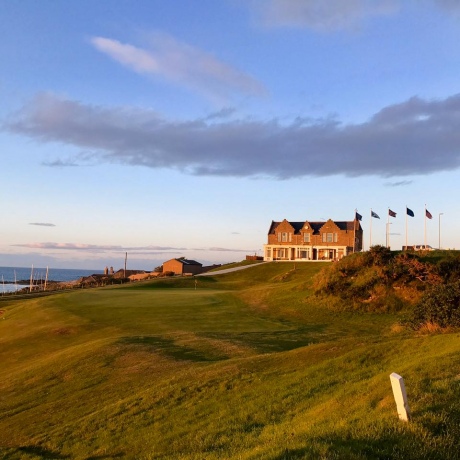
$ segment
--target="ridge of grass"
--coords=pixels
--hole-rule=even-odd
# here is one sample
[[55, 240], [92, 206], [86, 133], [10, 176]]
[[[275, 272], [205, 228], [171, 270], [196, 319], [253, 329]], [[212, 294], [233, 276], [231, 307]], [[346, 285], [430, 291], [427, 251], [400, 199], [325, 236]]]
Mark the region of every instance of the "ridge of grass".
[[[2, 303], [3, 316], [0, 326], [0, 458], [15, 460], [55, 458], [90, 459], [101, 458], [166, 459], [365, 459], [402, 458], [458, 459], [457, 440], [460, 435], [460, 343], [457, 331], [423, 335], [397, 326], [402, 313], [362, 314], [325, 308], [313, 294], [312, 279], [325, 265], [316, 263], [271, 263], [224, 275], [199, 278], [195, 289], [195, 279], [183, 278], [156, 280], [128, 286], [107, 287], [37, 299]], [[389, 379], [390, 372], [397, 372], [404, 376], [414, 420], [409, 424], [398, 421]]]

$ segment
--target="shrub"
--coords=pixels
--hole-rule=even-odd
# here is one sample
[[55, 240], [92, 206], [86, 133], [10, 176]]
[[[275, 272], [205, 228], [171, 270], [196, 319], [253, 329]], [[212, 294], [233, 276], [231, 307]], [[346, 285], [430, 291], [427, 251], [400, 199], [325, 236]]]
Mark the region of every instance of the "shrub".
[[457, 280], [460, 278], [460, 256], [457, 254], [448, 254], [448, 257], [440, 261], [437, 266], [437, 272], [442, 279], [446, 282]]
[[442, 282], [442, 278], [438, 275], [439, 270], [433, 263], [422, 261], [420, 255], [407, 252], [403, 252], [394, 258], [389, 269], [393, 280], [399, 280], [404, 283], [409, 283], [418, 280], [423, 284], [426, 283], [430, 285], [438, 284]]
[[460, 281], [449, 284], [436, 285], [431, 290], [427, 291], [420, 301], [415, 307], [409, 320], [409, 324], [412, 328], [417, 330], [428, 324], [437, 325], [442, 328], [453, 327], [460, 327]]
[[367, 261], [370, 266], [374, 265], [375, 266], [387, 266], [392, 259], [393, 255], [390, 249], [386, 247], [379, 245], [375, 245], [377, 246], [372, 246], [366, 254]]

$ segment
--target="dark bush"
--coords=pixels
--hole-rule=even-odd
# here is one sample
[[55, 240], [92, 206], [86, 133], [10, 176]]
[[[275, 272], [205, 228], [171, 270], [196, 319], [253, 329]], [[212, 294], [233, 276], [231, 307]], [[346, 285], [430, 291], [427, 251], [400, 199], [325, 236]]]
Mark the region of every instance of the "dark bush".
[[372, 246], [366, 254], [367, 261], [370, 266], [374, 265], [375, 266], [387, 266], [392, 259], [393, 258], [393, 254], [389, 248], [379, 245], [375, 245], [377, 246]]
[[436, 325], [442, 328], [453, 327], [460, 327], [460, 280], [454, 283], [437, 285], [425, 293], [421, 300], [415, 307], [409, 320], [410, 326], [414, 329], [418, 329], [427, 324], [431, 324]]
[[439, 275], [444, 281], [444, 282], [448, 282], [455, 281], [460, 279], [460, 257], [458, 254], [454, 254], [440, 261], [437, 266], [437, 271]]

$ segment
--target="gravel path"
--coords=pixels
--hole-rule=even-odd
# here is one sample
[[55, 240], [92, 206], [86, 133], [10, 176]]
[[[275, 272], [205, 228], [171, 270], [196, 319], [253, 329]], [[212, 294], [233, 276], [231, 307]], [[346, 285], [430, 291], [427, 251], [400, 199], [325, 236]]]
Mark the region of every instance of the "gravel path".
[[246, 269], [260, 265], [269, 262], [261, 262], [257, 264], [246, 265], [237, 267], [235, 267], [226, 269], [211, 271], [196, 275], [197, 276], [211, 276], [223, 274], [241, 270]]

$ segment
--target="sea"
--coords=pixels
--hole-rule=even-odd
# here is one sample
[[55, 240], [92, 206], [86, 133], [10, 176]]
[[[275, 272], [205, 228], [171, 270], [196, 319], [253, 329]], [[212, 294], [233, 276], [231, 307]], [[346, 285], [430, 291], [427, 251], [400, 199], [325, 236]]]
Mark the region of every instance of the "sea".
[[[13, 292], [17, 290], [27, 287], [23, 284], [15, 285], [13, 282], [23, 280], [30, 280], [32, 268], [30, 267], [0, 267], [0, 294], [8, 292]], [[84, 276], [88, 276], [92, 274], [102, 274], [103, 270], [64, 269], [48, 268], [48, 280], [60, 282], [63, 281], [71, 281], [76, 280]], [[33, 272], [33, 280], [46, 279], [46, 268], [34, 267]]]

